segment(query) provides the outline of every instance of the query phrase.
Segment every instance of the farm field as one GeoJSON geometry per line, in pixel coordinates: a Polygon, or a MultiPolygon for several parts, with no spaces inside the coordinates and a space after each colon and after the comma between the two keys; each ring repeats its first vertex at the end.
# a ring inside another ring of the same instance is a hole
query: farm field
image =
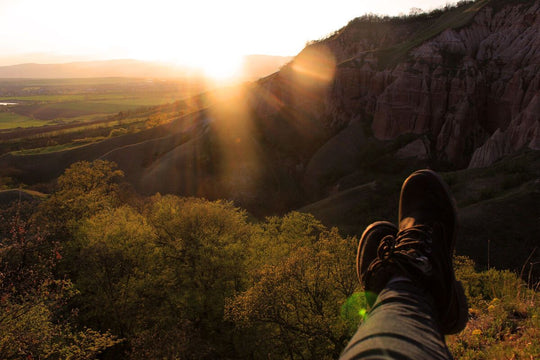
{"type": "Polygon", "coordinates": [[[0,130],[6,129],[10,129],[14,127],[30,127],[46,125],[48,122],[46,121],[33,119],[29,117],[8,111],[3,111],[5,112],[0,112],[0,130]]]}
{"type": "Polygon", "coordinates": [[[82,123],[95,121],[117,113],[170,103],[192,96],[203,91],[203,85],[179,80],[161,80],[110,78],[98,78],[96,79],[63,79],[53,80],[47,79],[27,80],[0,79],[0,104],[5,103],[9,105],[0,105],[0,130],[4,130],[49,125],[64,124],[74,122],[82,123]]]}
{"type": "Polygon", "coordinates": [[[19,154],[33,154],[54,152],[78,147],[105,139],[150,128],[176,119],[206,106],[204,83],[178,80],[158,80],[115,78],[97,78],[95,79],[29,79],[0,79],[0,154],[13,151],[19,154]]]}

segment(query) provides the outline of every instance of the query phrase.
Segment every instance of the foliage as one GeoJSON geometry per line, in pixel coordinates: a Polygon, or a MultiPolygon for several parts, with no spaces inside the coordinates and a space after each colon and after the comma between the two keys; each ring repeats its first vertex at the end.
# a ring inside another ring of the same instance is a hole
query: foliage
{"type": "MultiPolygon", "coordinates": [[[[131,358],[196,359],[231,358],[270,359],[337,358],[366,313],[364,293],[359,292],[354,270],[356,239],[341,236],[337,229],[329,229],[311,215],[295,212],[253,223],[245,211],[230,202],[157,195],[127,203],[118,183],[121,174],[112,162],[76,163],[59,178],[57,190],[39,206],[33,218],[48,226],[49,235],[28,226],[27,219],[4,221],[1,226],[0,272],[1,276],[0,357],[91,358],[106,349],[104,358],[131,358]]],[[[527,287],[514,273],[492,269],[478,272],[470,258],[456,257],[456,274],[463,283],[470,305],[471,320],[463,332],[447,339],[455,358],[474,359],[491,358],[538,357],[538,294],[527,287]]]]}
{"type": "Polygon", "coordinates": [[[150,201],[146,214],[156,233],[155,245],[159,250],[157,261],[166,286],[160,289],[166,305],[160,309],[160,327],[153,328],[153,332],[137,338],[139,342],[155,343],[155,333],[167,340],[172,336],[176,338],[176,343],[164,342],[160,344],[160,350],[167,353],[178,347],[182,357],[202,357],[207,353],[215,354],[230,350],[223,349],[231,343],[232,327],[223,320],[224,299],[245,288],[246,256],[254,229],[248,222],[246,212],[236,208],[229,202],[211,202],[201,199],[155,195],[150,201]]]}
{"type": "Polygon", "coordinates": [[[113,137],[123,135],[128,133],[128,129],[127,129],[123,127],[118,127],[120,128],[115,128],[111,129],[110,133],[109,133],[108,137],[113,137]]]}
{"type": "Polygon", "coordinates": [[[7,359],[13,358],[44,359],[92,359],[104,350],[118,342],[111,334],[98,332],[87,328],[77,329],[73,324],[73,314],[65,314],[61,311],[74,292],[71,281],[53,278],[53,270],[57,262],[61,257],[56,244],[51,243],[18,214],[8,219],[2,218],[0,250],[0,358],[7,359]]]}
{"type": "Polygon", "coordinates": [[[10,177],[0,177],[0,191],[10,189],[14,187],[14,180],[10,177]]]}
{"type": "Polygon", "coordinates": [[[356,328],[356,324],[351,328],[347,318],[341,317],[341,307],[348,297],[352,295],[357,286],[356,276],[351,265],[354,261],[355,239],[349,238],[343,239],[336,229],[327,230],[311,216],[298,213],[291,213],[282,219],[272,218],[268,220],[264,227],[267,233],[256,247],[264,256],[255,257],[269,262],[252,268],[250,286],[245,292],[240,293],[228,302],[227,315],[232,321],[257,333],[259,341],[256,348],[249,349],[255,358],[334,358],[338,356],[346,342],[356,328]]]}
{"type": "Polygon", "coordinates": [[[113,207],[119,204],[118,190],[119,192],[118,180],[123,177],[123,172],[116,169],[116,164],[102,160],[96,160],[92,162],[83,161],[73,164],[58,178],[58,190],[42,203],[36,215],[37,221],[41,223],[57,236],[63,239],[75,228],[78,222],[102,210],[113,207]]]}
{"type": "Polygon", "coordinates": [[[398,16],[381,15],[372,13],[367,13],[352,20],[343,28],[328,35],[317,41],[308,42],[307,46],[338,36],[347,28],[363,28],[367,27],[372,28],[381,24],[390,24],[397,25],[401,24],[420,23],[424,25],[428,25],[435,20],[448,13],[454,12],[457,10],[466,10],[471,9],[470,5],[483,2],[486,0],[463,0],[453,4],[447,3],[445,6],[426,12],[419,8],[414,7],[410,9],[409,14],[400,13],[398,16]]]}
{"type": "Polygon", "coordinates": [[[456,271],[458,278],[462,281],[468,298],[470,318],[466,328],[460,333],[448,338],[448,344],[455,357],[459,359],[521,359],[538,358],[540,354],[540,346],[537,341],[540,336],[540,323],[539,318],[540,312],[538,306],[539,296],[537,292],[528,288],[524,282],[514,273],[492,269],[479,272],[474,269],[474,264],[470,259],[459,256],[456,260],[456,271]]]}
{"type": "MultiPolygon", "coordinates": [[[[62,195],[68,199],[72,203],[76,203],[79,198],[85,195],[96,198],[97,201],[102,201],[114,192],[117,187],[114,183],[115,178],[124,174],[119,170],[113,170],[117,166],[110,161],[97,160],[91,163],[85,161],[76,163],[70,166],[63,175],[58,178],[58,183],[60,190],[56,195],[62,195]]],[[[94,204],[93,207],[99,207],[99,205],[94,204]]],[[[84,204],[87,206],[93,206],[90,204],[84,204]]]]}
{"type": "Polygon", "coordinates": [[[154,233],[143,217],[130,207],[123,206],[115,209],[105,209],[84,221],[76,232],[76,240],[71,244],[71,256],[70,263],[78,264],[78,270],[74,279],[78,289],[84,297],[80,301],[83,312],[80,317],[89,325],[103,329],[110,329],[116,334],[123,336],[132,333],[141,311],[144,307],[145,286],[153,282],[149,279],[151,273],[153,248],[152,244],[154,233]]]}

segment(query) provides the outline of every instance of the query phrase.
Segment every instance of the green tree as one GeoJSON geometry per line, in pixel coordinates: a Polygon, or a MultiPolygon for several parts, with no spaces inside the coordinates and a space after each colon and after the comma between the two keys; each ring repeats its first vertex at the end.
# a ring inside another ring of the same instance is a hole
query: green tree
{"type": "Polygon", "coordinates": [[[248,250],[255,227],[248,223],[246,213],[227,202],[212,202],[200,199],[156,195],[149,200],[143,215],[127,205],[116,208],[107,208],[82,221],[66,246],[71,258],[69,262],[78,268],[72,272],[74,282],[80,294],[75,305],[81,309],[80,317],[84,324],[100,330],[110,329],[113,333],[126,339],[125,347],[132,359],[155,358],[183,358],[236,357],[234,327],[223,319],[225,299],[247,288],[246,265],[248,250]]]}
{"type": "MultiPolygon", "coordinates": [[[[232,325],[223,320],[225,299],[246,288],[246,258],[254,227],[247,222],[247,214],[230,203],[221,201],[212,202],[201,199],[156,195],[151,199],[147,212],[148,219],[156,231],[156,243],[160,254],[159,267],[168,284],[162,290],[166,297],[160,310],[162,319],[152,333],[143,334],[138,340],[141,344],[140,349],[154,348],[153,357],[201,358],[207,356],[234,356],[235,351],[232,344],[234,335],[232,325]],[[156,340],[161,344],[156,346],[156,340]]],[[[142,358],[145,352],[138,352],[132,356],[142,358]]]]}
{"type": "Polygon", "coordinates": [[[152,275],[160,270],[152,267],[156,264],[153,259],[156,250],[153,244],[155,233],[144,217],[127,205],[117,208],[103,210],[82,222],[76,233],[75,239],[70,245],[71,261],[78,266],[74,281],[81,294],[79,301],[83,313],[81,316],[86,324],[99,329],[111,329],[115,334],[124,337],[133,335],[138,329],[138,324],[147,313],[153,311],[146,306],[150,300],[146,298],[147,286],[157,286],[152,275]]]}
{"type": "Polygon", "coordinates": [[[357,286],[357,281],[353,266],[356,240],[352,238],[342,238],[336,229],[327,230],[309,214],[292,213],[281,219],[272,217],[265,225],[263,233],[257,245],[261,253],[269,252],[269,264],[252,268],[252,284],[246,291],[239,293],[227,303],[227,317],[239,325],[257,332],[259,343],[252,350],[252,356],[256,358],[337,358],[339,354],[354,330],[360,317],[355,318],[352,327],[350,319],[342,317],[342,308],[348,298],[352,296],[357,286]]]}
{"type": "Polygon", "coordinates": [[[92,162],[83,161],[72,164],[57,180],[58,189],[45,201],[41,204],[35,218],[44,227],[58,240],[67,240],[80,221],[104,209],[120,205],[118,181],[123,177],[123,171],[116,169],[116,163],[102,160],[96,160],[92,162]]]}

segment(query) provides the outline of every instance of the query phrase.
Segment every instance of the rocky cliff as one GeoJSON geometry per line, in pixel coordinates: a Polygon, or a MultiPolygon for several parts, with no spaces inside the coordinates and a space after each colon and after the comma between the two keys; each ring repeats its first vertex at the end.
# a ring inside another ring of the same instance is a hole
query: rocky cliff
{"type": "Polygon", "coordinates": [[[260,83],[271,94],[272,104],[259,105],[259,112],[265,117],[276,112],[275,103],[293,107],[324,123],[330,134],[338,133],[356,119],[371,122],[371,129],[376,139],[387,140],[394,139],[404,134],[423,134],[430,149],[420,149],[419,156],[428,152],[432,158],[450,163],[457,168],[487,166],[503,156],[525,147],[540,149],[540,1],[475,1],[455,8],[436,16],[400,19],[391,19],[366,17],[353,21],[328,39],[315,43],[308,47],[287,67],[276,76],[260,83]],[[306,61],[311,65],[312,71],[332,75],[331,81],[323,78],[325,88],[315,91],[299,84],[294,66],[306,61]]]}

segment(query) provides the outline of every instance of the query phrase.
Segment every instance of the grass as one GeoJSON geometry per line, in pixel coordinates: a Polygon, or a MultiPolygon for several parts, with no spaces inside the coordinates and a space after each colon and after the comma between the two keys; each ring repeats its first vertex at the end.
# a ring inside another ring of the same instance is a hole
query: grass
{"type": "Polygon", "coordinates": [[[109,98],[101,96],[94,98],[90,97],[84,100],[72,101],[77,97],[70,97],[62,96],[60,100],[56,97],[52,96],[48,102],[34,103],[36,104],[15,106],[10,109],[12,113],[24,116],[31,116],[43,120],[55,121],[62,120],[67,120],[78,117],[90,115],[109,115],[121,112],[130,111],[145,107],[165,104],[177,98],[173,96],[151,97],[132,97],[130,96],[109,98]]]}
{"type": "Polygon", "coordinates": [[[530,181],[537,179],[540,175],[540,159],[538,151],[525,150],[505,158],[489,167],[485,168],[458,170],[460,171],[450,172],[442,174],[444,179],[450,186],[459,206],[464,207],[482,201],[494,198],[501,197],[514,193],[520,186],[530,181]]]}
{"type": "Polygon", "coordinates": [[[15,108],[8,112],[0,112],[0,129],[5,130],[20,127],[27,127],[49,125],[71,122],[85,122],[96,120],[96,118],[103,117],[121,112],[136,110],[140,108],[166,104],[176,100],[175,96],[151,97],[143,97],[139,98],[127,97],[119,97],[107,98],[100,95],[99,100],[93,99],[81,101],[72,101],[78,96],[63,96],[59,97],[51,97],[50,102],[31,105],[22,105],[19,109],[15,108]]]}
{"type": "Polygon", "coordinates": [[[456,276],[462,281],[468,299],[470,319],[465,329],[459,334],[447,337],[447,343],[452,353],[456,359],[536,359],[540,357],[540,309],[539,304],[540,296],[536,290],[539,284],[527,284],[523,281],[514,272],[491,269],[481,271],[477,271],[473,262],[465,257],[456,257],[456,276]]]}
{"type": "Polygon", "coordinates": [[[29,117],[9,112],[0,112],[0,130],[15,128],[20,127],[27,127],[40,126],[44,125],[48,123],[47,121],[33,119],[29,117]]]}
{"type": "Polygon", "coordinates": [[[181,81],[148,81],[143,79],[115,78],[99,78],[95,79],[0,79],[0,88],[4,94],[9,94],[9,96],[0,96],[0,102],[14,102],[20,104],[4,109],[6,113],[0,115],[0,129],[9,129],[21,126],[22,120],[35,119],[42,121],[26,122],[23,127],[48,125],[78,121],[86,122],[101,117],[122,113],[137,111],[142,108],[164,105],[188,98],[194,94],[202,91],[202,84],[193,84],[181,81]]]}
{"type": "Polygon", "coordinates": [[[91,103],[96,102],[114,104],[123,104],[140,106],[161,105],[183,99],[185,96],[181,93],[168,93],[157,95],[146,96],[146,94],[134,95],[134,94],[112,93],[114,94],[78,94],[56,95],[41,95],[0,97],[0,102],[5,101],[5,102],[40,103],[66,103],[79,102],[84,103],[88,102],[91,103]]]}
{"type": "Polygon", "coordinates": [[[462,27],[469,23],[477,12],[487,4],[490,0],[479,0],[472,4],[455,8],[443,13],[440,17],[427,26],[423,27],[410,38],[410,40],[386,49],[379,50],[378,54],[380,61],[380,66],[383,68],[390,67],[395,65],[406,57],[409,51],[448,29],[454,29],[462,27]]]}
{"type": "Polygon", "coordinates": [[[69,94],[67,95],[42,95],[20,96],[14,96],[0,97],[0,101],[23,102],[60,102],[71,101],[84,100],[86,95],[78,94],[69,94]]]}
{"type": "MultiPolygon", "coordinates": [[[[98,129],[106,129],[109,133],[114,127],[119,125],[118,119],[109,121],[97,124],[89,124],[85,125],[84,123],[79,126],[67,129],[63,129],[47,133],[47,138],[53,138],[57,136],[65,135],[71,133],[80,133],[82,134],[86,131],[98,129]]],[[[140,124],[144,121],[142,118],[137,118],[133,117],[122,121],[124,125],[129,125],[134,131],[138,129],[140,124]]],[[[40,133],[34,136],[37,137],[43,137],[40,133]]]]}
{"type": "MultiPolygon", "coordinates": [[[[17,190],[25,193],[31,196],[36,197],[43,199],[46,198],[47,195],[41,192],[29,189],[19,188],[20,189],[15,189],[17,190]]],[[[12,191],[14,190],[13,188],[10,188],[6,189],[0,189],[0,193],[12,191]]]]}
{"type": "Polygon", "coordinates": [[[137,109],[140,105],[129,102],[128,103],[124,102],[119,103],[116,101],[103,102],[99,101],[79,101],[75,102],[71,102],[55,103],[46,106],[50,109],[65,110],[70,110],[76,112],[82,112],[95,114],[96,113],[115,113],[121,111],[137,109]]]}
{"type": "Polygon", "coordinates": [[[116,99],[102,99],[98,102],[106,104],[112,104],[134,106],[140,107],[143,106],[149,106],[162,105],[174,102],[183,99],[183,96],[167,95],[161,96],[146,96],[130,98],[116,99]]]}
{"type": "Polygon", "coordinates": [[[122,134],[132,133],[168,122],[183,115],[184,108],[180,110],[173,106],[166,106],[159,108],[139,108],[135,111],[126,112],[122,115],[93,114],[80,116],[66,120],[60,119],[48,122],[59,126],[55,127],[48,127],[24,129],[0,133],[3,139],[0,143],[0,153],[25,151],[17,154],[38,154],[58,151],[76,147],[80,144],[80,140],[90,138],[94,140],[85,143],[95,142],[97,138],[112,137],[122,134]],[[47,150],[51,145],[53,149],[47,150]],[[32,152],[31,149],[39,149],[32,152]],[[58,145],[65,145],[64,148],[58,145]]]}
{"type": "MultiPolygon", "coordinates": [[[[538,239],[539,224],[538,219],[539,189],[537,180],[540,176],[540,151],[524,150],[483,169],[469,169],[440,173],[449,185],[458,205],[459,213],[458,240],[456,246],[457,253],[471,257],[481,265],[490,264],[499,268],[519,270],[532,249],[539,246],[538,239]]],[[[364,166],[351,183],[355,185],[325,199],[305,206],[300,210],[312,213],[327,226],[338,226],[346,235],[360,235],[369,223],[378,220],[396,221],[397,215],[397,207],[401,183],[414,169],[423,168],[426,164],[401,163],[390,157],[377,157],[373,155],[374,165],[364,166]],[[376,185],[373,189],[361,185],[369,184],[374,181],[376,185]]],[[[537,266],[532,268],[532,276],[536,279],[540,279],[540,268],[537,266]]],[[[540,261],[538,251],[530,262],[540,261]]]]}
{"type": "Polygon", "coordinates": [[[23,150],[15,151],[12,153],[15,155],[30,155],[43,154],[57,152],[65,150],[78,148],[97,141],[105,139],[103,137],[94,138],[88,139],[84,142],[80,141],[71,143],[55,145],[48,146],[39,148],[35,148],[23,150]]]}
{"type": "Polygon", "coordinates": [[[51,79],[47,78],[39,79],[29,79],[25,78],[21,79],[13,78],[0,79],[0,84],[11,84],[15,83],[19,84],[23,84],[28,87],[56,86],[59,85],[97,85],[120,84],[127,84],[140,82],[140,79],[135,78],[113,77],[104,77],[102,78],[69,78],[51,79]]]}

